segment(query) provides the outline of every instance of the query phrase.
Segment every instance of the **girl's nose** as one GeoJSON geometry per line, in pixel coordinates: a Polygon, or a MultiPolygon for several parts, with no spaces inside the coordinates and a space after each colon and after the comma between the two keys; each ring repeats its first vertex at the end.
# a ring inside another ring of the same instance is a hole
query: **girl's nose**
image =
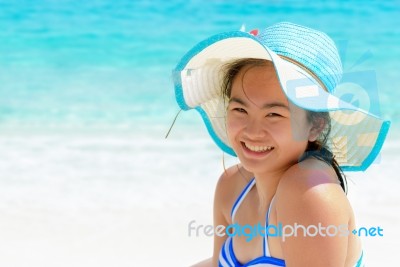
{"type": "Polygon", "coordinates": [[[247,124],[245,129],[245,133],[249,139],[258,139],[263,138],[267,135],[265,127],[263,127],[262,123],[256,120],[249,120],[247,124]]]}

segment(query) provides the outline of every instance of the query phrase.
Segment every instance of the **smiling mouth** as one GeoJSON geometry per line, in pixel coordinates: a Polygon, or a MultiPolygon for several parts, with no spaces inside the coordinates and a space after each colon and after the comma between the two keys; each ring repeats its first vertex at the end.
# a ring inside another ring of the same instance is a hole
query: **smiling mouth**
{"type": "Polygon", "coordinates": [[[259,153],[263,153],[268,152],[273,150],[275,148],[272,146],[254,146],[247,144],[243,142],[241,142],[243,147],[252,152],[259,153]]]}

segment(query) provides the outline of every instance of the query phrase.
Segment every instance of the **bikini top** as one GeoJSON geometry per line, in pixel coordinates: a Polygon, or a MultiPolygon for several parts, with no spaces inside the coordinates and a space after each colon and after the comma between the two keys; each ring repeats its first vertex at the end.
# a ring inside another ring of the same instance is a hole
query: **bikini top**
{"type": "MultiPolygon", "coordinates": [[[[238,266],[249,267],[265,267],[286,266],[283,259],[276,258],[271,256],[270,254],[268,242],[268,235],[266,234],[263,239],[263,255],[252,260],[244,264],[240,263],[237,259],[234,252],[233,247],[233,239],[230,235],[225,241],[221,249],[219,256],[219,266],[226,267],[234,267],[238,266]]],[[[232,208],[231,213],[232,222],[234,221],[234,217],[236,212],[248,193],[252,188],[255,184],[255,178],[253,178],[246,186],[241,193],[235,202],[232,208]]],[[[267,229],[269,218],[270,211],[271,207],[274,197],[273,197],[270,203],[266,216],[265,229],[267,229]]],[[[359,259],[355,265],[355,267],[360,267],[364,266],[363,257],[363,252],[362,252],[359,259]]]]}

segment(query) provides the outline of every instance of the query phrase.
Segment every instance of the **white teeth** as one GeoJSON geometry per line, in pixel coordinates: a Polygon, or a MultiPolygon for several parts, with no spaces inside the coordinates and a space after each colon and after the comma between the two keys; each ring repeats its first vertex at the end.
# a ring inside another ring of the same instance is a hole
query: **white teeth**
{"type": "Polygon", "coordinates": [[[255,146],[249,145],[245,143],[245,146],[250,150],[256,152],[265,152],[273,149],[273,147],[271,146],[255,146]]]}

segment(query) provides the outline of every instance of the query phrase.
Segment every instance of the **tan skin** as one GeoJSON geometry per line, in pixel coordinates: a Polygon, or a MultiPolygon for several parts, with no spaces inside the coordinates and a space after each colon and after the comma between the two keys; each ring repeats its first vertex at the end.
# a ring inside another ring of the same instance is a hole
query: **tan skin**
{"type": "MultiPolygon", "coordinates": [[[[214,225],[228,225],[233,223],[253,225],[259,223],[264,224],[267,210],[274,195],[275,199],[271,207],[270,224],[294,225],[295,223],[303,225],[347,225],[350,231],[355,228],[355,218],[348,200],[339,183],[333,168],[320,160],[310,158],[298,163],[298,159],[304,152],[309,141],[315,141],[321,131],[321,127],[317,127],[307,120],[306,111],[289,103],[281,89],[274,70],[272,66],[243,67],[234,80],[227,112],[227,130],[230,143],[242,164],[230,168],[220,177],[216,189],[214,203],[214,225]],[[236,199],[253,176],[256,180],[256,184],[247,195],[235,215],[235,222],[231,222],[231,209],[236,199]],[[272,151],[254,152],[255,147],[272,147],[272,151]]],[[[289,237],[283,242],[281,237],[269,237],[268,240],[271,256],[285,260],[287,267],[339,266],[352,267],[359,258],[361,251],[361,243],[357,236],[351,234],[347,236],[324,237],[319,235],[312,237],[289,237]]],[[[258,236],[247,242],[245,237],[233,236],[233,244],[236,257],[242,264],[263,255],[262,237],[258,236]]],[[[215,235],[213,257],[194,266],[218,266],[218,259],[221,248],[227,236],[219,237],[215,235]]]]}

